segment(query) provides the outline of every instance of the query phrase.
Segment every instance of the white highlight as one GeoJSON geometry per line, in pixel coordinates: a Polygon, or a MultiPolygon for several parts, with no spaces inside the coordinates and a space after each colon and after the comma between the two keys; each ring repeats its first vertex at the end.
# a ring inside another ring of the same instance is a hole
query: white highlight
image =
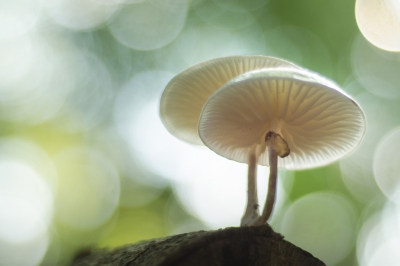
{"type": "Polygon", "coordinates": [[[34,266],[41,265],[40,263],[45,255],[50,243],[50,235],[46,234],[26,242],[18,243],[14,243],[4,242],[0,240],[0,259],[1,257],[0,265],[9,266],[34,266]]]}
{"type": "Polygon", "coordinates": [[[116,102],[116,108],[114,114],[115,121],[119,132],[122,136],[130,145],[132,151],[143,164],[151,171],[162,176],[174,176],[174,172],[170,173],[167,171],[174,171],[173,167],[169,167],[175,160],[174,154],[183,146],[189,146],[172,137],[161,123],[158,112],[159,99],[163,90],[168,82],[173,77],[173,73],[158,71],[150,71],[137,74],[125,85],[116,102]]]}
{"type": "Polygon", "coordinates": [[[20,37],[11,39],[0,39],[0,93],[4,94],[5,93],[11,94],[12,93],[11,89],[7,89],[8,86],[11,86],[16,83],[25,76],[32,66],[34,60],[34,54],[35,50],[32,44],[31,38],[25,35],[20,37]]]}
{"type": "Polygon", "coordinates": [[[27,242],[47,232],[52,214],[52,194],[48,186],[35,170],[24,164],[18,162],[8,161],[0,161],[0,240],[16,243],[27,242]]]}
{"type": "Polygon", "coordinates": [[[49,231],[53,215],[53,197],[56,184],[54,166],[45,153],[38,147],[30,142],[19,139],[5,138],[0,139],[0,251],[1,265],[25,266],[38,265],[42,259],[46,251],[49,244],[49,231]]]}
{"type": "Polygon", "coordinates": [[[392,51],[400,51],[400,2],[397,0],[357,0],[356,5],[356,20],[362,34],[374,45],[382,49],[392,51]]]}
{"type": "Polygon", "coordinates": [[[0,0],[0,39],[10,39],[15,37],[20,36],[26,33],[35,26],[40,16],[42,6],[41,5],[41,0],[0,0]]]}

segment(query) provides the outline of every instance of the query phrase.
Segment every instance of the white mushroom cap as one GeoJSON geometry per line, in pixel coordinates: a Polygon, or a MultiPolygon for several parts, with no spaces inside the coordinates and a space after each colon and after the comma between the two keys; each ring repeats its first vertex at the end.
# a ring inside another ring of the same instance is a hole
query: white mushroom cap
{"type": "Polygon", "coordinates": [[[277,58],[265,56],[252,56],[234,56],[214,59],[200,63],[180,73],[171,80],[165,89],[162,96],[160,104],[160,116],[163,123],[167,129],[171,134],[184,141],[194,144],[203,145],[198,135],[198,123],[203,105],[213,93],[233,78],[246,72],[258,69],[267,68],[285,67],[292,68],[300,68],[292,63],[277,58]]]}
{"type": "Polygon", "coordinates": [[[212,95],[204,105],[199,123],[199,134],[204,144],[220,155],[239,162],[248,163],[249,156],[254,154],[258,157],[258,164],[268,165],[268,154],[265,139],[266,134],[270,131],[280,134],[287,143],[290,150],[290,155],[284,158],[278,158],[278,166],[290,169],[304,169],[328,164],[351,152],[360,142],[365,131],[365,118],[361,108],[334,83],[313,73],[303,69],[263,69],[246,73],[233,79],[212,95]]]}

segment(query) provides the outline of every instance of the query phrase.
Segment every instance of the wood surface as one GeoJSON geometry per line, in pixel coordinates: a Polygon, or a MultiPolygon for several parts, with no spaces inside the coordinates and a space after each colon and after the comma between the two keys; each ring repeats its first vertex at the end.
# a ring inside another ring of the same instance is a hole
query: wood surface
{"type": "Polygon", "coordinates": [[[275,266],[321,266],[325,264],[305,251],[285,240],[282,235],[275,233],[269,225],[262,226],[242,227],[234,227],[211,231],[203,231],[193,232],[156,239],[149,240],[112,249],[98,249],[82,254],[75,259],[72,265],[77,266],[182,266],[226,266],[230,265],[245,266],[256,266],[260,265],[275,266]]]}

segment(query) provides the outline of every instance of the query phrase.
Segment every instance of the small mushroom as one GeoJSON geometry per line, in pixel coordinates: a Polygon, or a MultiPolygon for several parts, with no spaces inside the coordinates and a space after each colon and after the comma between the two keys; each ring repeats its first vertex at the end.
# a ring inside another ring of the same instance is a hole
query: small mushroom
{"type": "MultiPolygon", "coordinates": [[[[203,62],[192,67],[175,76],[168,84],[163,93],[160,104],[160,116],[163,123],[169,132],[176,137],[184,141],[197,145],[203,145],[198,133],[198,124],[202,108],[204,104],[212,94],[232,79],[244,73],[259,69],[265,69],[281,67],[292,68],[300,68],[297,66],[284,60],[272,57],[264,56],[248,55],[250,56],[235,56],[219,58],[203,62]]],[[[245,213],[242,219],[246,222],[259,216],[256,183],[256,157],[253,156],[245,163],[249,163],[248,176],[248,201],[245,213]]]]}
{"type": "Polygon", "coordinates": [[[245,73],[233,79],[223,86],[208,99],[203,108],[199,123],[199,134],[204,144],[221,156],[243,163],[252,163],[270,166],[270,173],[267,199],[261,216],[246,221],[242,219],[242,225],[261,225],[266,223],[273,209],[275,198],[278,166],[289,169],[302,169],[322,166],[333,162],[354,150],[359,144],[365,132],[365,117],[359,105],[342,91],[335,83],[312,72],[302,69],[277,68],[257,70],[245,73]]]}

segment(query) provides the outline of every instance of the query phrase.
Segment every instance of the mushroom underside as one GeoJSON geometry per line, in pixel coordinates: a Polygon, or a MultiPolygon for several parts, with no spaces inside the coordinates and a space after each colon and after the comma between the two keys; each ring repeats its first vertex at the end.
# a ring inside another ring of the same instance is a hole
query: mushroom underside
{"type": "Polygon", "coordinates": [[[269,162],[267,150],[264,139],[266,134],[270,131],[277,133],[286,141],[291,151],[291,155],[287,157],[278,159],[278,166],[290,169],[300,169],[316,167],[328,164],[351,152],[359,143],[365,131],[365,120],[360,108],[350,99],[336,90],[320,84],[306,83],[294,80],[274,78],[276,79],[246,81],[245,89],[240,83],[231,84],[228,88],[224,87],[219,90],[208,100],[203,109],[199,124],[199,134],[204,144],[220,155],[239,162],[248,163],[248,159],[251,154],[255,154],[258,158],[258,164],[268,166],[269,162]]]}

